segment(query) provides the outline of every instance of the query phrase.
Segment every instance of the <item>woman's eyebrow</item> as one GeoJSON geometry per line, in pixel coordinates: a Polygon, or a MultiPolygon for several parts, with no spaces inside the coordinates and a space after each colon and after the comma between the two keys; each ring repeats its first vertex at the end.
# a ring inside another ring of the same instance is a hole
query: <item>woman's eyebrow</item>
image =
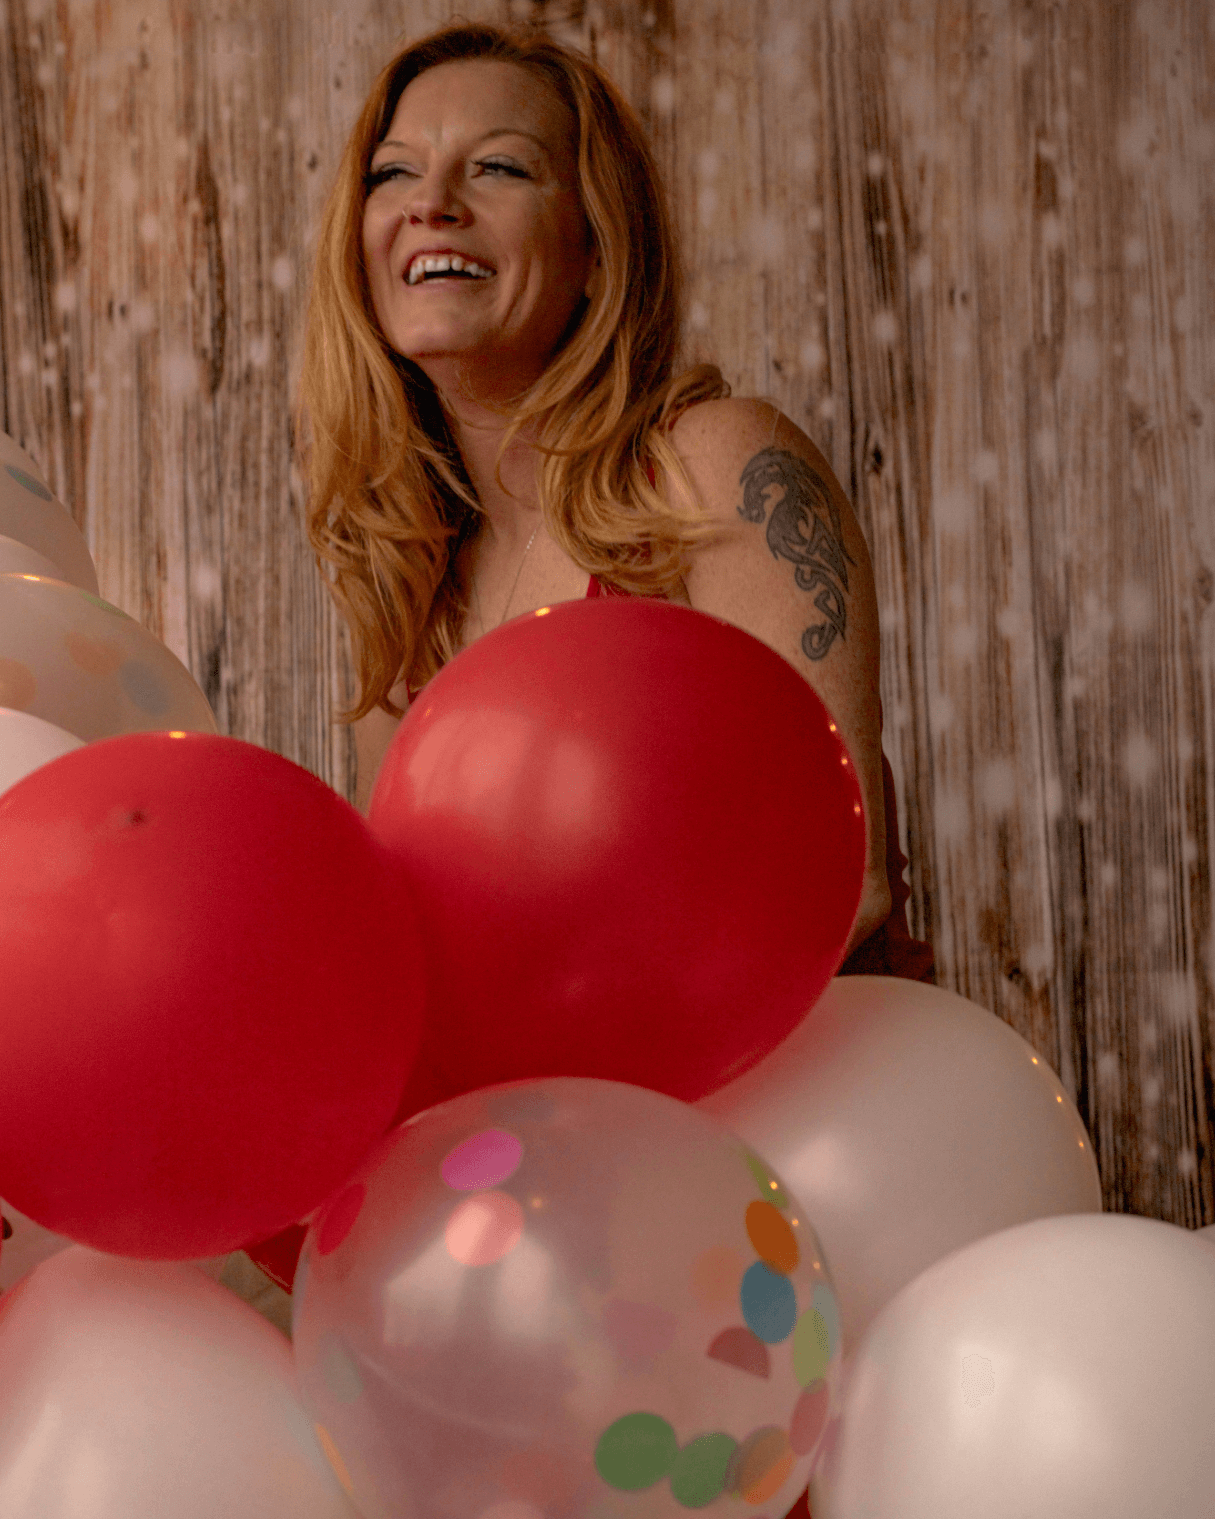
{"type": "MultiPolygon", "coordinates": [[[[525,130],[513,128],[494,128],[485,133],[475,141],[481,143],[493,137],[507,135],[522,136],[528,138],[539,146],[547,155],[549,151],[546,143],[539,137],[525,130]]],[[[376,149],[392,147],[403,149],[408,149],[409,145],[398,140],[388,139],[378,144],[376,149]]]]}

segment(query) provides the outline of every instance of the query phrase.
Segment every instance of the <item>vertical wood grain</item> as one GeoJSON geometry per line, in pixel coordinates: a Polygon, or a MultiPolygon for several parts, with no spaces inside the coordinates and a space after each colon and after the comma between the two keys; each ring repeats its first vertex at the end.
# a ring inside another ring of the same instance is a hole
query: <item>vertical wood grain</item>
{"type": "Polygon", "coordinates": [[[1215,393],[1210,354],[1215,99],[1210,8],[1198,0],[1145,0],[1135,5],[1039,0],[482,0],[482,4],[216,0],[0,0],[0,424],[32,452],[88,536],[104,595],[137,617],[189,664],[228,733],[281,752],[352,795],[353,746],[331,714],[353,694],[347,642],[306,547],[289,420],[317,217],[362,94],[398,43],[450,18],[530,19],[598,58],[640,110],[682,227],[690,297],[684,359],[718,361],[738,394],[768,394],[824,448],[855,504],[873,551],[882,625],[884,740],[897,779],[914,932],[933,938],[940,981],[1006,1018],[1058,1068],[1094,1135],[1108,1204],[1191,1224],[1215,1219],[1211,1146],[1213,974],[1210,817],[1215,796],[1215,393]]]}

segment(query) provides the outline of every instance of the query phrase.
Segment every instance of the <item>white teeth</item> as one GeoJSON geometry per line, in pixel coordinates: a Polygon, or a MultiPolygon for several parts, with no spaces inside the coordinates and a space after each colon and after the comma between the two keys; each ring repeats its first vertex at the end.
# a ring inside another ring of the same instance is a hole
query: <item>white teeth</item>
{"type": "Polygon", "coordinates": [[[460,255],[440,255],[415,258],[408,272],[407,282],[412,285],[420,283],[426,273],[447,270],[461,271],[480,278],[490,278],[494,272],[470,260],[464,260],[460,255]]]}

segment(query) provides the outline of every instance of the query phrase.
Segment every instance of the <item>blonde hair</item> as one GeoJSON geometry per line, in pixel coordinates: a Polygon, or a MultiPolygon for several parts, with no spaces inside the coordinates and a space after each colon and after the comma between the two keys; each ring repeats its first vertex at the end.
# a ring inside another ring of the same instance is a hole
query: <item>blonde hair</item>
{"type": "Polygon", "coordinates": [[[391,349],[375,316],[362,249],[365,173],[410,80],[440,63],[477,59],[511,62],[535,72],[549,84],[576,119],[579,193],[604,270],[595,297],[583,299],[547,369],[522,396],[504,432],[497,463],[520,428],[536,418],[542,516],[550,536],[581,568],[637,595],[668,595],[687,568],[687,549],[721,532],[696,503],[685,468],[663,430],[687,406],[731,394],[718,366],[699,363],[672,378],[682,319],[684,279],[674,227],[657,166],[638,116],[608,77],[591,59],[527,28],[457,23],[406,46],[383,68],[355,123],[323,213],[307,314],[295,424],[309,487],[307,529],[317,562],[350,629],[360,700],[336,721],[353,722],[377,707],[400,717],[388,693],[403,676],[416,689],[455,654],[466,608],[448,570],[483,518],[437,390],[420,368],[391,349]],[[668,506],[662,483],[674,489],[680,508],[668,506]],[[646,478],[652,461],[658,486],[646,478]]]}

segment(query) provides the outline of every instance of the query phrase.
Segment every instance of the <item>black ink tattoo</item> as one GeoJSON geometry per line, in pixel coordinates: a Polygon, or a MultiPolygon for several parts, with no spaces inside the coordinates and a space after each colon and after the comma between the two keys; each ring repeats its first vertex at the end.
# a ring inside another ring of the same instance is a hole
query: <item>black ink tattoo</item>
{"type": "Polygon", "coordinates": [[[846,632],[846,609],[844,595],[848,588],[847,566],[855,563],[844,547],[839,508],[820,476],[801,458],[783,449],[768,448],[755,455],[745,467],[740,478],[745,498],[737,513],[748,522],[762,524],[767,516],[766,490],[776,485],[783,493],[773,509],[766,530],[767,543],[774,557],[787,559],[795,565],[795,580],[800,589],[819,592],[813,603],[827,620],[803,631],[801,649],[812,662],[824,658],[838,635],[843,640],[846,632]]]}

